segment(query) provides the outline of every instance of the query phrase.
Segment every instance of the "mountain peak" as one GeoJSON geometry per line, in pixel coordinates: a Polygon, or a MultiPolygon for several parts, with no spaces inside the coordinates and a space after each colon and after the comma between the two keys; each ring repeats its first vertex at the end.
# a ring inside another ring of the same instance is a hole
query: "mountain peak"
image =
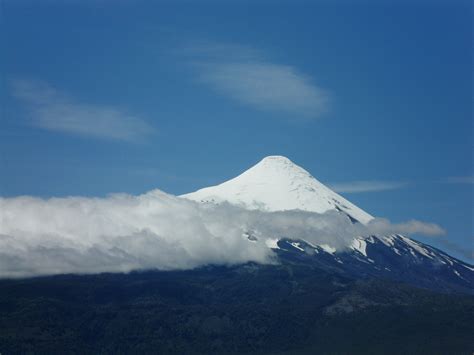
{"type": "Polygon", "coordinates": [[[285,182],[293,184],[294,185],[298,180],[312,178],[314,179],[306,170],[294,163],[289,159],[287,157],[275,155],[276,156],[267,156],[236,178],[232,180],[250,175],[257,180],[264,178],[281,180],[285,176],[290,180],[285,182]]]}
{"type": "Polygon", "coordinates": [[[275,155],[273,156],[268,156],[264,158],[259,162],[248,170],[257,168],[262,169],[274,169],[276,173],[285,171],[288,173],[292,172],[297,174],[298,171],[303,171],[307,173],[305,170],[297,165],[288,158],[284,156],[275,155]]]}
{"type": "Polygon", "coordinates": [[[180,196],[182,197],[200,202],[219,203],[225,201],[249,209],[255,209],[269,211],[302,210],[312,212],[323,213],[329,210],[337,210],[345,213],[353,219],[363,223],[370,221],[373,217],[334,192],[317,180],[307,171],[284,156],[267,156],[258,163],[238,176],[219,185],[201,189],[195,192],[180,196]]]}
{"type": "Polygon", "coordinates": [[[273,155],[271,156],[267,156],[260,161],[260,163],[293,163],[290,159],[284,156],[277,155],[273,155]]]}

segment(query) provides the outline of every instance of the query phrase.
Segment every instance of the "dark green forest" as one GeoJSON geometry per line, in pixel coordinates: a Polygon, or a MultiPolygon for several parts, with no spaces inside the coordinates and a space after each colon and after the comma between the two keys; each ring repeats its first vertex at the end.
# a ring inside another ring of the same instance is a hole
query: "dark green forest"
{"type": "Polygon", "coordinates": [[[69,275],[0,281],[0,354],[11,354],[257,354],[471,354],[474,349],[474,297],[468,295],[439,293],[380,279],[356,280],[298,264],[264,265],[247,264],[233,267],[208,267],[186,271],[153,271],[125,274],[69,275]]]}

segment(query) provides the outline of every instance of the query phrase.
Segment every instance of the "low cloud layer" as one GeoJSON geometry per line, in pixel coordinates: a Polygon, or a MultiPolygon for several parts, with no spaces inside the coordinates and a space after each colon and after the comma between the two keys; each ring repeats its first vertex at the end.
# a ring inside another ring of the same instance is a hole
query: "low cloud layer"
{"type": "Polygon", "coordinates": [[[153,132],[153,128],[143,120],[118,108],[110,106],[101,106],[80,102],[52,87],[46,82],[17,79],[12,82],[12,92],[17,99],[23,102],[29,113],[30,121],[33,126],[48,130],[64,132],[79,135],[118,140],[131,141],[139,141],[153,132]]]}
{"type": "Polygon", "coordinates": [[[320,214],[296,211],[270,213],[246,210],[226,204],[217,205],[204,205],[155,190],[144,195],[136,196],[121,194],[103,198],[88,198],[76,197],[44,199],[30,197],[0,198],[0,277],[18,277],[67,273],[125,272],[144,269],[188,269],[210,264],[232,264],[248,262],[269,263],[277,262],[274,253],[265,243],[268,238],[304,239],[316,244],[323,243],[343,251],[355,236],[362,235],[396,233],[416,233],[439,234],[443,232],[440,227],[415,221],[394,225],[385,220],[375,220],[366,226],[351,223],[347,217],[335,211],[320,214]],[[258,237],[257,242],[250,242],[243,234],[250,231],[258,237]]]}
{"type": "Polygon", "coordinates": [[[224,44],[201,43],[186,47],[183,51],[195,66],[199,80],[213,88],[218,92],[244,104],[261,110],[279,112],[295,115],[297,117],[315,118],[328,111],[329,97],[328,92],[317,85],[308,77],[292,66],[271,62],[264,57],[261,52],[244,46],[224,44]]]}

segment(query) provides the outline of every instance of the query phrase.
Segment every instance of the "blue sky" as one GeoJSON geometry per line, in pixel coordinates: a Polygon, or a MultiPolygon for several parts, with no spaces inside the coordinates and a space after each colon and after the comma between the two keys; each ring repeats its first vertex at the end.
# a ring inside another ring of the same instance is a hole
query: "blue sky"
{"type": "Polygon", "coordinates": [[[1,161],[0,192],[2,196],[32,195],[45,197],[73,195],[102,196],[115,192],[140,193],[157,188],[177,195],[229,179],[268,155],[285,155],[368,212],[397,222],[414,218],[437,223],[447,230],[445,238],[418,238],[468,260],[474,233],[473,222],[472,23],[472,9],[469,1],[273,1],[73,1],[4,1],[1,15],[2,57],[0,144],[1,161]]]}

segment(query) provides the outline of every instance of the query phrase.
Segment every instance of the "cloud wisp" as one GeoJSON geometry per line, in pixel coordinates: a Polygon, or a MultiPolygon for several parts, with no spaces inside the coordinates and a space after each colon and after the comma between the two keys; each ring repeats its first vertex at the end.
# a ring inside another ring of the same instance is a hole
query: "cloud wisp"
{"type": "Polygon", "coordinates": [[[393,224],[389,220],[382,218],[377,218],[369,222],[368,228],[372,233],[377,235],[400,234],[410,235],[413,234],[421,234],[427,236],[441,236],[445,234],[445,230],[438,225],[433,223],[428,223],[415,220],[411,220],[406,222],[393,224]]]}
{"type": "Polygon", "coordinates": [[[25,104],[29,112],[32,125],[43,129],[99,138],[137,142],[142,140],[155,130],[145,121],[120,109],[110,106],[103,106],[79,102],[71,97],[61,92],[44,82],[20,79],[12,80],[12,92],[14,96],[25,104]]]}
{"type": "Polygon", "coordinates": [[[277,262],[275,256],[266,243],[270,239],[280,238],[303,239],[315,244],[326,244],[341,251],[349,246],[355,236],[393,233],[423,233],[433,235],[442,234],[443,230],[438,226],[415,221],[393,225],[389,221],[376,219],[367,225],[352,224],[346,216],[334,210],[321,214],[298,211],[272,212],[251,211],[227,204],[213,205],[201,204],[155,190],[139,196],[120,194],[102,198],[90,198],[76,197],[44,199],[30,197],[0,198],[0,277],[18,277],[72,273],[126,272],[134,270],[154,269],[167,270],[189,269],[209,264],[229,265],[248,262],[269,263],[277,262]],[[254,231],[258,236],[258,241],[250,242],[245,236],[246,231],[254,231]]]}
{"type": "Polygon", "coordinates": [[[330,98],[328,91],[318,86],[307,76],[292,66],[275,63],[264,58],[261,51],[243,46],[237,45],[201,43],[186,47],[183,52],[193,64],[196,70],[199,81],[210,86],[217,92],[244,104],[260,110],[283,113],[291,116],[292,119],[299,119],[303,118],[312,119],[319,117],[328,110],[330,98]]]}
{"type": "Polygon", "coordinates": [[[465,176],[449,177],[444,179],[443,181],[444,183],[453,184],[474,184],[474,175],[470,175],[472,176],[465,176]]]}
{"type": "Polygon", "coordinates": [[[406,182],[388,181],[354,181],[350,182],[334,183],[328,185],[331,189],[339,193],[359,193],[372,192],[401,189],[406,187],[410,184],[406,182]]]}

